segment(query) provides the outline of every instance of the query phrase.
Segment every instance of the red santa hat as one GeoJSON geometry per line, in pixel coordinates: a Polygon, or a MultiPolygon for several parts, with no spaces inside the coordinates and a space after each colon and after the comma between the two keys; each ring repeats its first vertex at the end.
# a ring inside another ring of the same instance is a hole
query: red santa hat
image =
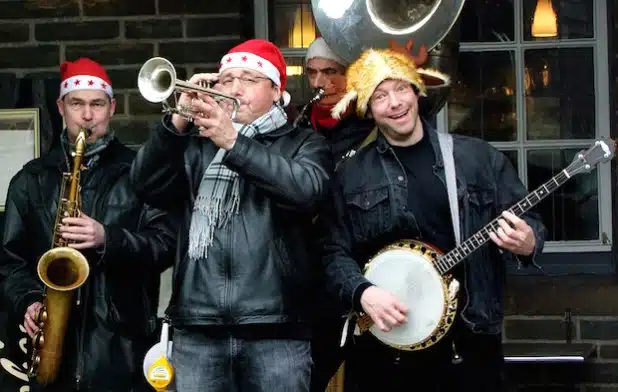
{"type": "Polygon", "coordinates": [[[104,68],[98,63],[88,58],[80,58],[74,62],[66,61],[60,66],[61,83],[60,90],[60,98],[70,92],[78,90],[98,90],[103,91],[111,98],[113,98],[113,92],[111,82],[104,68]]]}
{"type": "Polygon", "coordinates": [[[219,71],[220,73],[231,68],[244,68],[260,72],[281,88],[282,96],[283,106],[287,106],[291,98],[289,93],[285,89],[287,78],[285,59],[279,49],[271,42],[259,39],[251,39],[240,44],[231,49],[221,60],[219,71]]]}

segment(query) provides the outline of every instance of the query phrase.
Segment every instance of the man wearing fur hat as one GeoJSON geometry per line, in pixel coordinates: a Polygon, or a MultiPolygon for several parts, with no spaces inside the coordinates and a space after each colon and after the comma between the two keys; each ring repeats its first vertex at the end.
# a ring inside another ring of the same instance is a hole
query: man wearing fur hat
{"type": "MultiPolygon", "coordinates": [[[[329,149],[323,137],[309,129],[291,127],[281,105],[290,102],[286,90],[286,64],[280,51],[271,42],[255,39],[239,44],[222,57],[215,88],[239,100],[240,105],[233,122],[229,113],[209,96],[199,93],[198,97],[182,96],[179,103],[192,105],[196,112],[192,125],[179,115],[167,115],[139,152],[133,168],[133,181],[141,197],[154,205],[175,210],[185,218],[180,232],[171,304],[167,312],[174,326],[172,361],[176,371],[178,391],[279,391],[300,392],[309,390],[311,366],[310,346],[312,281],[310,277],[316,259],[309,256],[309,230],[318,205],[328,192],[332,166],[329,149]]],[[[215,79],[213,75],[195,75],[190,82],[215,79]]]]}
{"type": "Polygon", "coordinates": [[[327,280],[332,292],[338,293],[343,305],[360,315],[368,315],[376,328],[383,332],[389,332],[403,325],[418,310],[409,307],[386,287],[377,287],[364,277],[360,268],[380,249],[400,239],[418,239],[446,251],[454,248],[458,237],[465,240],[500,214],[499,228],[489,234],[492,241],[482,246],[451,272],[461,284],[456,320],[448,335],[431,347],[418,351],[399,350],[381,343],[369,332],[354,337],[346,368],[359,391],[407,391],[412,383],[421,382],[428,386],[423,391],[500,391],[503,360],[501,344],[505,263],[533,264],[535,256],[542,252],[545,230],[536,213],[527,213],[521,218],[504,211],[528,194],[514,169],[504,155],[483,140],[453,135],[453,145],[455,174],[453,199],[459,208],[459,217],[453,225],[445,169],[445,158],[442,154],[438,133],[418,115],[418,103],[426,93],[426,84],[437,85],[448,80],[446,76],[416,67],[410,57],[392,50],[367,50],[347,70],[347,93],[332,111],[336,117],[354,103],[358,116],[374,118],[376,124],[375,139],[340,165],[334,179],[333,203],[321,215],[319,221],[327,280]]]}
{"type": "MultiPolygon", "coordinates": [[[[2,243],[4,250],[0,259],[0,287],[14,314],[19,316],[29,337],[34,338],[42,329],[36,318],[43,306],[43,285],[36,272],[39,258],[52,247],[64,244],[83,253],[89,264],[89,274],[85,283],[73,292],[68,322],[64,326],[64,348],[56,378],[46,385],[41,385],[33,379],[30,390],[47,392],[86,391],[145,391],[149,389],[140,370],[145,352],[156,342],[156,312],[160,273],[172,264],[175,239],[175,230],[167,214],[144,205],[136,196],[129,183],[129,173],[135,153],[116,139],[109,126],[116,106],[111,81],[101,65],[87,58],[80,58],[74,62],[66,61],[60,68],[62,78],[57,106],[67,126],[61,133],[61,142],[48,153],[26,164],[11,180],[7,198],[2,243]],[[60,227],[54,227],[60,198],[68,194],[61,195],[62,172],[71,172],[76,139],[82,128],[88,129],[78,194],[80,215],[68,217],[61,215],[60,227]]],[[[56,328],[63,327],[57,322],[62,306],[53,300],[47,304],[47,323],[54,323],[56,328]]],[[[49,276],[53,284],[72,277],[68,275],[54,277],[54,269],[49,267],[49,276]]],[[[44,336],[43,349],[51,350],[49,336],[44,336]]],[[[39,366],[48,367],[52,358],[45,356],[39,366]]]]}

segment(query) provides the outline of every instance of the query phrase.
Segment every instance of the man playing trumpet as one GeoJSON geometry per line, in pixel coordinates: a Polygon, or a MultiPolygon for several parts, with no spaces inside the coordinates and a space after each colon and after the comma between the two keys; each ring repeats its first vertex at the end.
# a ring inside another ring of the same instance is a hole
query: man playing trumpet
{"type": "MultiPolygon", "coordinates": [[[[140,196],[153,205],[178,211],[184,218],[180,232],[171,305],[167,312],[174,326],[172,362],[177,374],[176,385],[179,391],[308,391],[311,371],[310,342],[310,273],[312,260],[308,252],[308,233],[317,205],[327,192],[332,165],[328,146],[322,137],[311,130],[289,126],[281,105],[289,103],[289,95],[285,92],[286,64],[280,52],[272,43],[261,40],[249,40],[233,48],[222,58],[215,88],[241,102],[234,119],[207,93],[183,93],[178,104],[192,107],[193,124],[178,114],[167,115],[139,152],[132,171],[133,182],[140,196]],[[201,137],[187,137],[193,131],[201,137]]],[[[214,81],[213,76],[195,75],[189,82],[214,81]]]]}

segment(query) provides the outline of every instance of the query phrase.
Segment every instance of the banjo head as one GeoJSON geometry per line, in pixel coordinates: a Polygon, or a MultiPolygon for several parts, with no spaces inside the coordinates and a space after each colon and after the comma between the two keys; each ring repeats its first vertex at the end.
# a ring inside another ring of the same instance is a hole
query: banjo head
{"type": "Polygon", "coordinates": [[[416,241],[408,240],[391,245],[381,251],[371,259],[365,268],[365,277],[375,285],[389,291],[408,308],[408,321],[404,325],[394,328],[389,332],[383,332],[373,325],[368,330],[383,343],[396,348],[406,350],[413,350],[431,345],[425,343],[437,334],[449,309],[449,293],[447,283],[434,267],[433,263],[436,257],[440,255],[439,251],[427,245],[416,241]]]}

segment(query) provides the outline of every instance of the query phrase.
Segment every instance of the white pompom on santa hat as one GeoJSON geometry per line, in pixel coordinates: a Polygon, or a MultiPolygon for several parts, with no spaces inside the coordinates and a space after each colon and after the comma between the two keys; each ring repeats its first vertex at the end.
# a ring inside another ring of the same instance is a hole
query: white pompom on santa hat
{"type": "Polygon", "coordinates": [[[272,43],[268,41],[260,39],[251,39],[240,44],[234,47],[221,59],[219,73],[232,68],[244,68],[256,71],[264,75],[280,87],[282,95],[282,106],[287,106],[291,100],[291,96],[285,89],[287,79],[286,64],[284,57],[278,48],[272,43]]]}
{"type": "Polygon", "coordinates": [[[60,89],[60,97],[61,99],[68,93],[79,90],[97,90],[104,91],[110,98],[113,98],[113,93],[111,81],[104,68],[98,63],[88,58],[80,58],[73,62],[69,61],[65,61],[60,67],[61,84],[60,89]]]}

